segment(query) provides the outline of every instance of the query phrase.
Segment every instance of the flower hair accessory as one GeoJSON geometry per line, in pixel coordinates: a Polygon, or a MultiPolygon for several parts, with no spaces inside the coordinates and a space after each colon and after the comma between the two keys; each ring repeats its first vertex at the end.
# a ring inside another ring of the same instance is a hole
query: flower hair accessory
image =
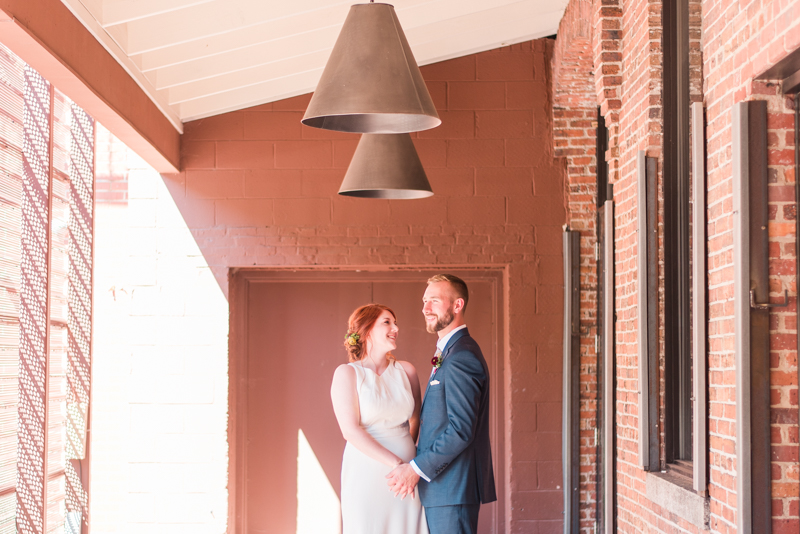
{"type": "Polygon", "coordinates": [[[357,345],[360,339],[360,337],[358,333],[354,332],[350,332],[345,336],[345,340],[349,345],[353,346],[357,345]]]}

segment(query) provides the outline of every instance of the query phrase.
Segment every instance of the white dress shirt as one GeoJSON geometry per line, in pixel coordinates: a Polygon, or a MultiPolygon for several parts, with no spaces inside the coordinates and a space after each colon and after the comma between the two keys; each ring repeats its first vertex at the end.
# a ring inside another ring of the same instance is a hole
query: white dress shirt
{"type": "MultiPolygon", "coordinates": [[[[436,346],[438,351],[443,352],[449,341],[454,334],[459,331],[466,328],[466,323],[460,326],[455,328],[443,337],[438,340],[436,346]]],[[[430,478],[426,476],[416,464],[414,460],[410,460],[410,465],[419,476],[428,482],[430,482],[430,478]]]]}

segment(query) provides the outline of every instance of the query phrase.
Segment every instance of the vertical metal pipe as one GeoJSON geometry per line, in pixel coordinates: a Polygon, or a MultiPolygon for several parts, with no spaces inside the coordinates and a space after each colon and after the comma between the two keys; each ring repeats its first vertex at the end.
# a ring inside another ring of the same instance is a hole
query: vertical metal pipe
{"type": "Polygon", "coordinates": [[[733,183],[734,311],[736,384],[736,455],[737,533],[752,534],[751,467],[750,381],[750,316],[749,293],[750,289],[749,244],[749,115],[747,102],[734,104],[732,122],[732,177],[733,183]]]}
{"type": "MultiPolygon", "coordinates": [[[[796,259],[797,263],[796,272],[796,313],[797,347],[798,361],[797,365],[798,381],[798,387],[800,387],[800,92],[794,94],[794,157],[795,167],[794,171],[796,200],[796,259]]],[[[798,423],[800,426],[800,395],[798,401],[798,423]]]]}
{"type": "Polygon", "coordinates": [[[767,107],[765,101],[749,101],[748,106],[748,159],[749,237],[750,299],[748,299],[750,318],[750,387],[751,479],[752,485],[749,491],[751,495],[753,530],[761,534],[770,534],[772,525],[771,472],[770,385],[770,343],[769,308],[761,305],[752,306],[751,300],[769,305],[769,250],[768,219],[767,107]]]}
{"type": "Polygon", "coordinates": [[[609,534],[615,532],[615,386],[614,331],[615,327],[614,278],[614,200],[607,200],[604,205],[603,230],[603,304],[603,435],[604,439],[603,456],[603,484],[604,504],[603,513],[604,533],[609,534]]]}
{"type": "Polygon", "coordinates": [[[564,534],[578,534],[580,527],[579,473],[580,469],[580,287],[579,281],[580,249],[580,233],[566,230],[563,234],[564,288],[563,378],[562,427],[563,490],[564,494],[564,534]]]}
{"type": "Polygon", "coordinates": [[[706,382],[707,378],[706,303],[706,278],[707,274],[706,245],[705,154],[704,110],[702,102],[692,103],[692,158],[693,168],[692,177],[693,195],[692,218],[693,250],[692,269],[692,290],[693,378],[692,384],[693,388],[693,489],[705,496],[707,489],[707,411],[706,382]]]}
{"type": "Polygon", "coordinates": [[[571,381],[569,380],[571,363],[572,341],[571,329],[572,325],[571,294],[571,288],[572,282],[571,278],[572,268],[570,231],[565,229],[562,235],[563,257],[564,297],[563,322],[563,361],[562,378],[563,382],[562,401],[562,480],[564,511],[563,528],[564,534],[570,534],[571,530],[572,505],[571,494],[571,473],[573,467],[571,463],[571,443],[572,439],[570,419],[571,405],[571,381]]]}
{"type": "Polygon", "coordinates": [[[639,466],[646,470],[650,470],[650,419],[649,400],[652,393],[650,387],[648,313],[648,265],[647,244],[648,240],[647,223],[647,197],[646,156],[644,151],[638,151],[637,158],[637,312],[638,327],[637,331],[638,353],[638,431],[639,435],[638,446],[639,466]]]}
{"type": "Polygon", "coordinates": [[[657,471],[660,467],[658,425],[658,378],[657,373],[658,359],[656,338],[657,320],[656,306],[657,300],[657,289],[656,266],[657,262],[656,209],[656,158],[647,158],[644,151],[639,151],[637,158],[637,269],[638,285],[637,289],[638,307],[638,373],[639,393],[638,402],[639,438],[638,442],[639,466],[646,471],[657,471]]]}

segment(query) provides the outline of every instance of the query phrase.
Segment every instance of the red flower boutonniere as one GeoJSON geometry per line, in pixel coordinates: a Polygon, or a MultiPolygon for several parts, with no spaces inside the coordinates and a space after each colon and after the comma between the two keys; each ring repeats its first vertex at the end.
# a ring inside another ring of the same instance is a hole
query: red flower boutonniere
{"type": "Polygon", "coordinates": [[[432,359],[431,362],[432,366],[436,369],[440,368],[442,363],[442,356],[441,352],[437,351],[435,355],[432,359]]]}

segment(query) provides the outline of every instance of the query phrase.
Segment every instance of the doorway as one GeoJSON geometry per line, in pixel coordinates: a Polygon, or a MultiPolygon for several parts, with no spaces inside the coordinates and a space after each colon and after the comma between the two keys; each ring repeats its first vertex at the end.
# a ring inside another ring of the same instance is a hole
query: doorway
{"type": "MultiPolygon", "coordinates": [[[[437,337],[426,332],[421,313],[421,300],[427,278],[440,271],[415,270],[363,272],[238,270],[231,277],[230,421],[229,426],[230,453],[229,492],[231,524],[237,534],[323,534],[340,532],[339,504],[341,459],[345,444],[334,417],[329,392],[334,368],[348,360],[342,344],[349,314],[360,305],[372,302],[385,304],[396,312],[400,329],[396,358],[413,362],[419,373],[423,396],[437,337]]],[[[479,533],[492,534],[503,531],[503,377],[502,271],[476,270],[448,270],[464,279],[470,288],[470,301],[466,317],[470,333],[481,347],[490,370],[492,452],[499,501],[481,508],[479,533]]]]}

